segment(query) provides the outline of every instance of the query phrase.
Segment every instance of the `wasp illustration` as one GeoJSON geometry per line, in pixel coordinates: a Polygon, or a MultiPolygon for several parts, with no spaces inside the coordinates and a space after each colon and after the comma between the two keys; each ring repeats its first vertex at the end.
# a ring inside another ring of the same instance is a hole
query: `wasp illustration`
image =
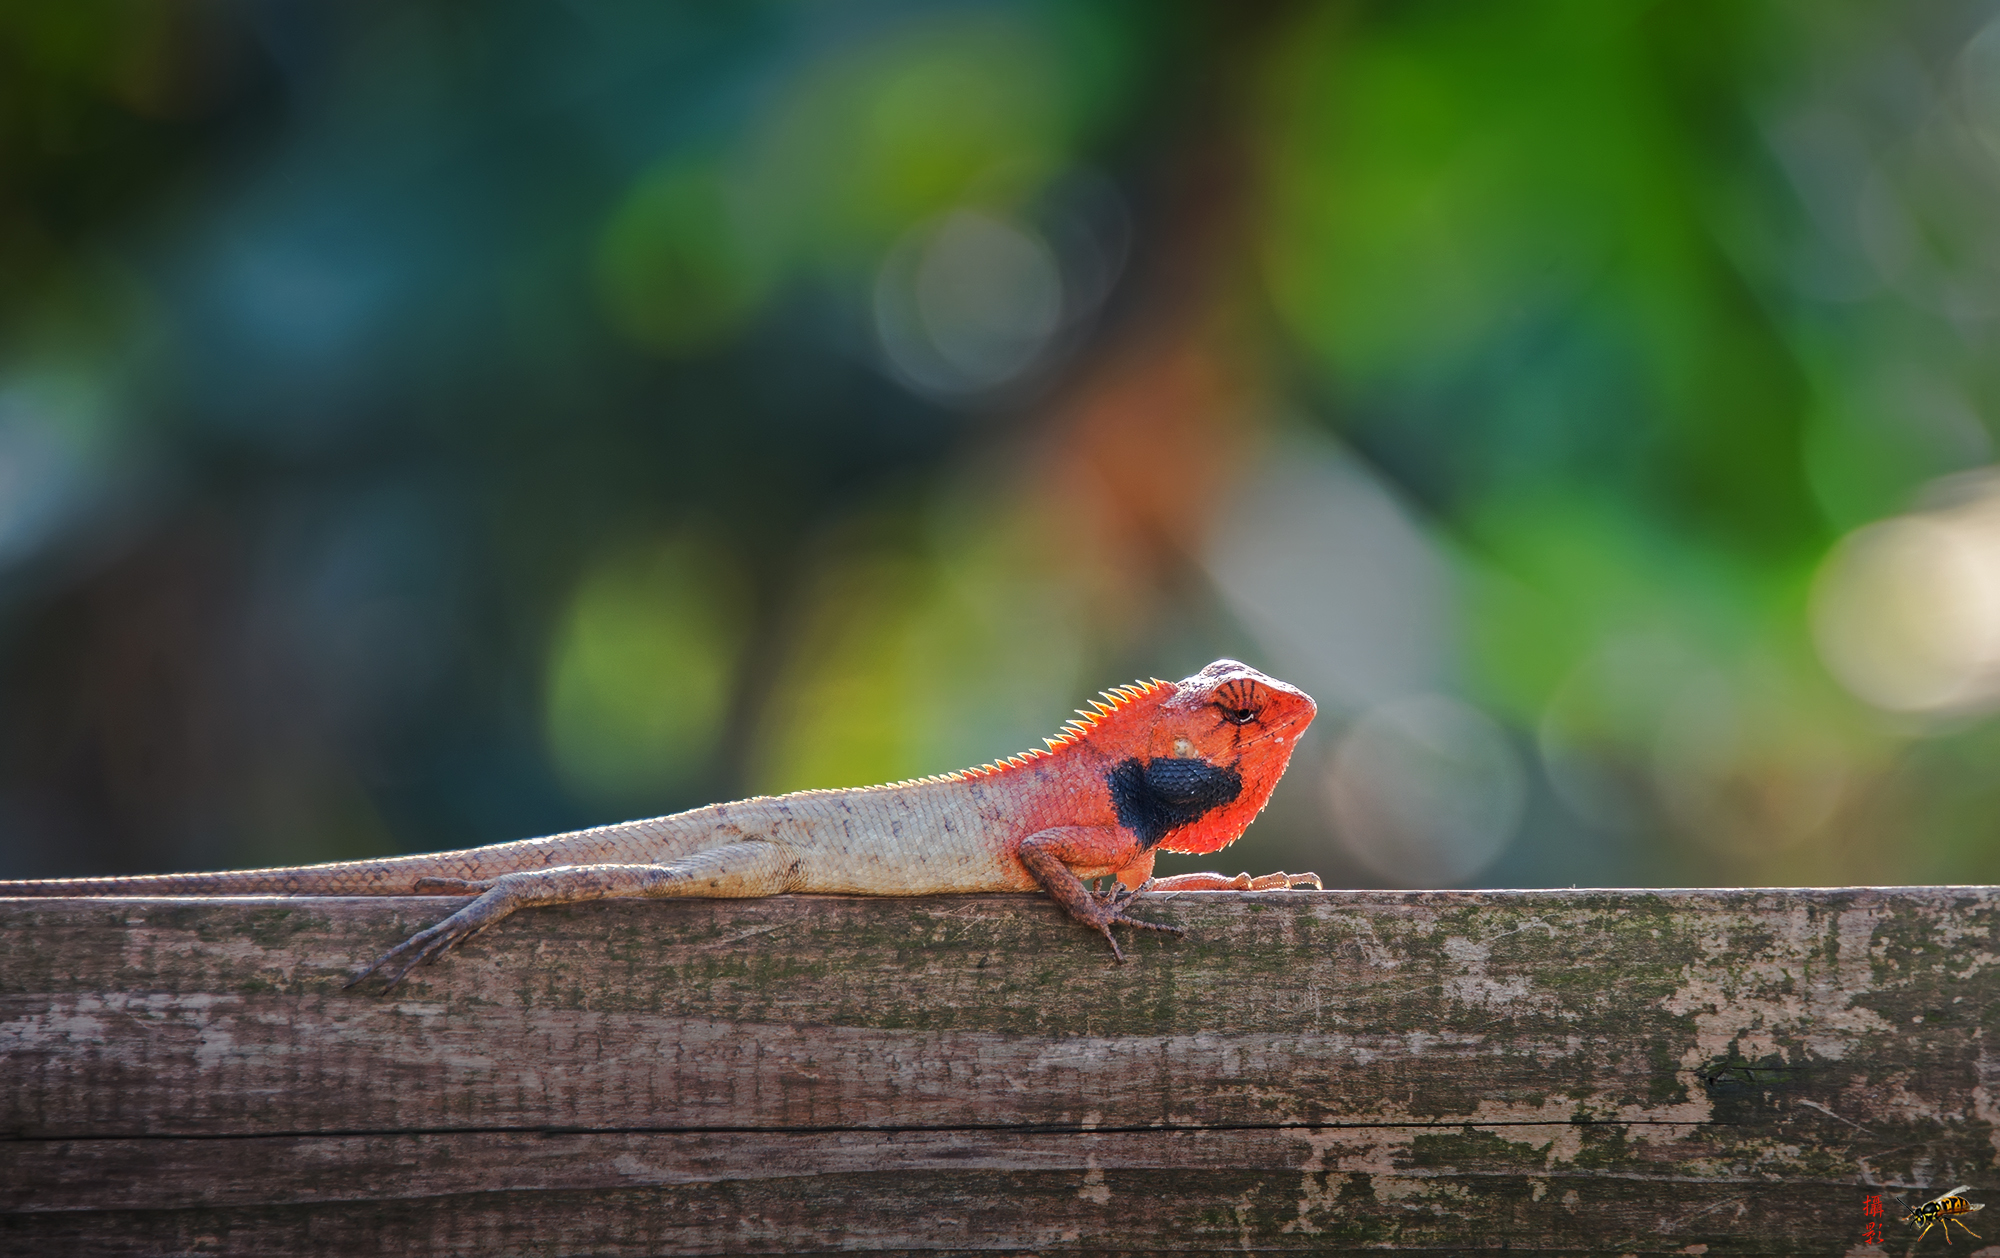
{"type": "Polygon", "coordinates": [[[1934,1226],[1942,1226],[1946,1241],[1950,1242],[1949,1226],[1955,1222],[1970,1235],[1981,1238],[1956,1216],[1974,1212],[1984,1209],[1984,1203],[1971,1203],[1962,1194],[1968,1190],[1969,1184],[1952,1188],[1942,1195],[1913,1208],[1902,1220],[1907,1224],[1922,1224],[1917,1236],[1918,1241],[1934,1226]]]}

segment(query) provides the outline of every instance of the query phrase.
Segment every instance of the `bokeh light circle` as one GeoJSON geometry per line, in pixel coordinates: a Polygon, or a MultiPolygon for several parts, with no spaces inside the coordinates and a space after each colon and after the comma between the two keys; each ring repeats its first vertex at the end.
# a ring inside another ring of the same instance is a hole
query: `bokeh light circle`
{"type": "Polygon", "coordinates": [[[886,258],[875,284],[875,319],[879,343],[894,374],[921,392],[948,396],[983,392],[1012,382],[1035,365],[1062,324],[1063,288],[1059,265],[1046,243],[1028,228],[977,210],[963,209],[911,231],[886,258]]]}
{"type": "Polygon", "coordinates": [[[1499,726],[1479,711],[1444,695],[1409,696],[1374,708],[1347,730],[1332,756],[1326,786],[1340,841],[1365,866],[1393,884],[1407,886],[1451,886],[1466,883],[1500,855],[1518,827],[1525,804],[1526,784],[1520,761],[1499,726]]]}
{"type": "Polygon", "coordinates": [[[1868,525],[1845,538],[1824,562],[1813,593],[1812,626],[1821,657],[1834,676],[1857,697],[1889,711],[1917,714],[1988,707],[2000,692],[2000,531],[1947,515],[1910,515],[1868,525]]]}

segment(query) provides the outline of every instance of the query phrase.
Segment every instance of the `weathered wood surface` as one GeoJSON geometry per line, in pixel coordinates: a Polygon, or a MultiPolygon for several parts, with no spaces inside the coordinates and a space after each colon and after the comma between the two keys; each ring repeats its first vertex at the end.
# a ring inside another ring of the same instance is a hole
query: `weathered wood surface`
{"type": "Polygon", "coordinates": [[[1122,968],[1039,897],[614,902],[519,914],[388,997],[341,990],[349,969],[440,914],[439,900],[0,900],[0,1250],[11,1253],[733,1253],[827,1249],[946,1251],[1474,1250],[1592,1254],[1905,1252],[1910,1229],[1862,1210],[1879,1193],[1889,1215],[1957,1183],[1996,1186],[1995,920],[2000,888],[1781,891],[1187,894],[1149,899],[1145,911],[1191,928],[1190,939],[1140,935],[1122,968]],[[1862,1246],[1873,1221],[1890,1250],[1862,1246]]]}

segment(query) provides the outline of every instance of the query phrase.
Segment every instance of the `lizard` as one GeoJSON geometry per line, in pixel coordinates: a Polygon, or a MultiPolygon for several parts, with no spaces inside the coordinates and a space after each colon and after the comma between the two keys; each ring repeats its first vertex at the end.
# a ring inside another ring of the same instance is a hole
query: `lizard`
{"type": "Polygon", "coordinates": [[[1040,747],[974,768],[875,787],[812,790],[712,805],[662,817],[434,854],[223,872],[0,881],[0,896],[415,895],[475,897],[435,925],[416,933],[352,977],[350,988],[375,973],[389,991],[411,971],[522,908],[621,897],[755,897],[789,892],[873,895],[1045,891],[1070,917],[1103,935],[1117,961],[1125,961],[1113,924],[1183,934],[1182,928],[1130,917],[1132,900],[1144,891],[1319,888],[1316,874],[1152,876],[1157,852],[1214,853],[1237,839],[1266,803],[1317,707],[1304,691],[1225,658],[1177,683],[1154,679],[1110,689],[1040,747]]]}

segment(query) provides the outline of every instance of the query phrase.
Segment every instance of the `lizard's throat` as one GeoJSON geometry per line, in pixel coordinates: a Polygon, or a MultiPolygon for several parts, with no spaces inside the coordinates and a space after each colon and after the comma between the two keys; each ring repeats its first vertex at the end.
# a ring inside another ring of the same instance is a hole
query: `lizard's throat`
{"type": "MultiPolygon", "coordinates": [[[[1120,825],[1133,833],[1144,849],[1166,844],[1170,850],[1209,850],[1213,848],[1187,849],[1182,846],[1205,821],[1229,810],[1243,795],[1244,782],[1236,767],[1216,765],[1199,757],[1156,757],[1145,761],[1135,757],[1117,763],[1104,777],[1120,825]]],[[[1233,839],[1233,833],[1215,846],[1233,839]]]]}

